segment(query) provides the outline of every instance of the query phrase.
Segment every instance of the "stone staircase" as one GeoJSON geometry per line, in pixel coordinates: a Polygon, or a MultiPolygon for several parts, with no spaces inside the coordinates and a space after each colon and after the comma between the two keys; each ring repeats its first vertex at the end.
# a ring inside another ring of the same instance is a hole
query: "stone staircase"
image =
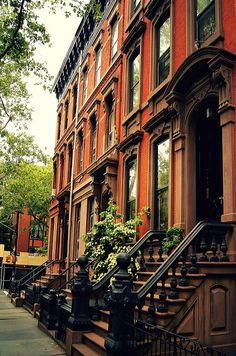
{"type": "MultiPolygon", "coordinates": [[[[228,287],[223,287],[218,291],[217,283],[222,283],[226,280],[225,286],[229,287],[231,282],[234,281],[235,289],[236,271],[236,262],[223,261],[217,260],[215,252],[209,255],[208,261],[201,261],[201,257],[200,253],[195,255],[196,261],[189,257],[184,261],[179,260],[175,267],[174,273],[169,270],[164,279],[158,280],[155,287],[151,293],[147,293],[145,299],[144,303],[141,307],[142,313],[142,320],[170,331],[176,331],[187,337],[194,338],[198,337],[201,341],[209,344],[209,337],[202,340],[199,336],[201,332],[200,328],[205,328],[204,320],[201,327],[198,324],[198,331],[194,325],[198,323],[200,314],[209,316],[209,304],[207,300],[210,298],[219,298],[224,303],[223,289],[228,287]],[[213,294],[206,297],[206,305],[202,301],[204,290],[211,294],[211,288],[215,289],[213,294]]],[[[71,355],[75,356],[82,355],[87,356],[106,355],[105,345],[105,340],[108,334],[109,316],[109,312],[105,310],[100,310],[100,321],[92,321],[92,327],[90,332],[83,332],[81,336],[81,343],[73,343],[71,355]]],[[[133,289],[138,292],[154,275],[165,261],[172,257],[163,256],[163,262],[156,262],[160,256],[152,256],[152,262],[148,253],[150,246],[146,245],[143,256],[145,263],[145,271],[136,271],[136,278],[133,282],[133,289]]],[[[139,311],[136,305],[135,312],[135,319],[138,320],[139,311]]],[[[217,319],[214,315],[209,318],[217,319]]],[[[215,339],[217,341],[217,332],[215,339]]],[[[236,343],[236,334],[235,336],[235,345],[236,343]]]]}

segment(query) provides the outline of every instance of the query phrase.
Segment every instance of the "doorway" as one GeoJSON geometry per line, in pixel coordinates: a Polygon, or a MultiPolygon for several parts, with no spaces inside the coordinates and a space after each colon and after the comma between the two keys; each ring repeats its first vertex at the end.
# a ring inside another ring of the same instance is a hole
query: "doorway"
{"type": "Polygon", "coordinates": [[[203,102],[196,112],[195,116],[196,128],[196,222],[203,220],[214,220],[219,221],[223,212],[223,183],[222,160],[222,133],[220,123],[220,118],[217,112],[218,104],[216,100],[203,102]]]}

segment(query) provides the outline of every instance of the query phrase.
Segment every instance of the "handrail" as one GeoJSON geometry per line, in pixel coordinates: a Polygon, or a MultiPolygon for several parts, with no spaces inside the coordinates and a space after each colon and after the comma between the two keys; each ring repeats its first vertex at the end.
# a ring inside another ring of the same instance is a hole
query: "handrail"
{"type": "Polygon", "coordinates": [[[63,271],[56,277],[47,285],[48,290],[49,290],[51,285],[55,284],[56,281],[61,279],[61,277],[65,275],[67,272],[68,271],[76,265],[77,265],[77,261],[74,262],[68,267],[63,271]]]}
{"type": "Polygon", "coordinates": [[[56,262],[54,261],[56,260],[49,260],[49,263],[48,263],[43,266],[42,264],[41,267],[42,267],[38,272],[34,273],[32,277],[29,278],[21,284],[21,287],[28,283],[34,278],[38,276],[45,268],[49,267],[56,262]]]}
{"type": "Polygon", "coordinates": [[[173,264],[181,255],[195,238],[200,233],[205,229],[211,227],[215,227],[227,229],[232,228],[232,224],[210,221],[200,221],[190,232],[178,246],[172,253],[160,266],[156,271],[146,282],[137,292],[138,299],[141,299],[146,296],[152,286],[156,284],[161,278],[170,269],[173,264]]]}
{"type": "MultiPolygon", "coordinates": [[[[128,253],[130,257],[134,256],[137,253],[141,246],[145,244],[150,237],[152,235],[159,236],[164,238],[166,236],[166,232],[165,231],[157,230],[150,230],[141,238],[138,241],[131,249],[128,253]]],[[[93,292],[95,292],[108,282],[113,275],[118,272],[119,268],[118,265],[116,265],[99,281],[93,285],[93,292]]]]}
{"type": "Polygon", "coordinates": [[[34,275],[37,270],[45,267],[45,263],[46,264],[51,260],[46,260],[46,261],[41,264],[41,265],[36,267],[36,268],[32,270],[16,282],[19,282],[21,284],[23,280],[27,277],[28,277],[32,274],[34,275]]]}
{"type": "MultiPolygon", "coordinates": [[[[60,293],[61,290],[64,289],[65,286],[70,283],[75,279],[76,275],[75,275],[72,277],[61,286],[59,287],[61,288],[57,289],[57,293],[60,293]]],[[[85,268],[86,270],[93,264],[95,260],[93,260],[89,261],[89,262],[85,268]]],[[[78,263],[76,260],[76,264],[78,263]]],[[[66,271],[65,269],[64,273],[66,271]]]]}

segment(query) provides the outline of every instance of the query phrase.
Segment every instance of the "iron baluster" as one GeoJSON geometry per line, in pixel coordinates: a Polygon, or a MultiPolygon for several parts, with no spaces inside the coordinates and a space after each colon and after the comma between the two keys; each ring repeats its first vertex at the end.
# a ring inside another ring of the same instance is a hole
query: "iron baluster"
{"type": "Polygon", "coordinates": [[[91,319],[95,321],[99,321],[101,318],[99,304],[98,299],[98,295],[96,295],[95,298],[95,304],[93,308],[93,311],[91,319]]]}
{"type": "Polygon", "coordinates": [[[182,262],[181,271],[180,271],[181,273],[181,277],[179,283],[180,286],[188,286],[188,278],[187,280],[186,276],[188,272],[186,264],[186,251],[184,251],[182,255],[182,262]]]}
{"type": "Polygon", "coordinates": [[[168,311],[167,302],[167,297],[165,284],[168,277],[168,274],[166,273],[162,276],[161,280],[161,284],[162,284],[161,290],[159,295],[159,299],[160,303],[158,309],[159,312],[164,313],[168,311]]]}
{"type": "Polygon", "coordinates": [[[146,271],[145,259],[144,254],[144,246],[143,246],[139,249],[141,250],[141,254],[139,264],[140,262],[140,269],[138,269],[142,272],[146,271]]]}
{"type": "Polygon", "coordinates": [[[169,298],[172,299],[178,299],[179,295],[179,293],[176,287],[177,287],[178,281],[177,283],[176,271],[176,267],[177,267],[175,263],[172,267],[172,274],[170,282],[171,291],[169,295],[169,298]]]}
{"type": "Polygon", "coordinates": [[[142,309],[145,304],[145,298],[140,298],[142,299],[139,299],[137,304],[138,310],[138,321],[137,319],[138,326],[140,322],[142,325],[143,320],[142,315],[142,309]]]}
{"type": "Polygon", "coordinates": [[[202,251],[202,255],[199,259],[200,262],[208,261],[208,258],[206,254],[207,250],[207,248],[206,239],[204,234],[202,234],[201,242],[200,247],[201,253],[202,251]]]}
{"type": "Polygon", "coordinates": [[[147,322],[152,325],[156,325],[155,311],[156,311],[154,295],[155,295],[157,288],[155,284],[150,290],[150,303],[148,309],[148,317],[147,322]]]}
{"type": "Polygon", "coordinates": [[[192,250],[190,258],[191,264],[189,271],[189,273],[193,274],[197,274],[199,272],[197,264],[196,247],[196,245],[194,244],[192,244],[192,250]]]}
{"type": "Polygon", "coordinates": [[[163,254],[163,238],[164,237],[160,236],[158,238],[158,253],[159,257],[157,258],[157,262],[163,262],[164,260],[162,256],[163,254]]]}
{"type": "Polygon", "coordinates": [[[60,340],[61,339],[62,325],[63,321],[62,319],[63,315],[62,312],[61,307],[63,304],[67,304],[66,298],[66,294],[65,293],[61,293],[58,295],[57,304],[57,316],[56,329],[55,334],[56,338],[60,340]]]}
{"type": "Polygon", "coordinates": [[[131,269],[132,277],[133,281],[136,281],[137,279],[137,275],[136,260],[136,254],[134,254],[131,258],[131,269]]]}
{"type": "Polygon", "coordinates": [[[224,235],[222,238],[222,240],[221,244],[220,249],[223,254],[223,256],[221,256],[220,261],[223,262],[229,262],[229,258],[227,254],[227,251],[228,249],[225,237],[224,235]]]}
{"type": "Polygon", "coordinates": [[[154,253],[153,242],[153,236],[151,235],[149,239],[150,242],[148,250],[150,258],[149,256],[148,261],[149,262],[153,262],[155,261],[153,257],[154,253]]]}
{"type": "Polygon", "coordinates": [[[213,255],[210,259],[210,262],[218,262],[219,260],[218,256],[217,255],[217,245],[215,235],[213,235],[212,240],[211,246],[211,250],[213,255]]]}

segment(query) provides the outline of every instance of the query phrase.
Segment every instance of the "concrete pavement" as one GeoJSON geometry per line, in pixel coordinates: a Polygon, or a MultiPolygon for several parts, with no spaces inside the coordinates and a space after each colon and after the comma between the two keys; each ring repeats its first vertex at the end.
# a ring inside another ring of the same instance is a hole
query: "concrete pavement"
{"type": "Polygon", "coordinates": [[[37,326],[37,320],[23,308],[17,308],[12,305],[9,299],[4,291],[0,291],[0,356],[47,356],[52,355],[57,356],[62,355],[66,355],[64,350],[59,347],[52,339],[41,331],[37,326]]]}

